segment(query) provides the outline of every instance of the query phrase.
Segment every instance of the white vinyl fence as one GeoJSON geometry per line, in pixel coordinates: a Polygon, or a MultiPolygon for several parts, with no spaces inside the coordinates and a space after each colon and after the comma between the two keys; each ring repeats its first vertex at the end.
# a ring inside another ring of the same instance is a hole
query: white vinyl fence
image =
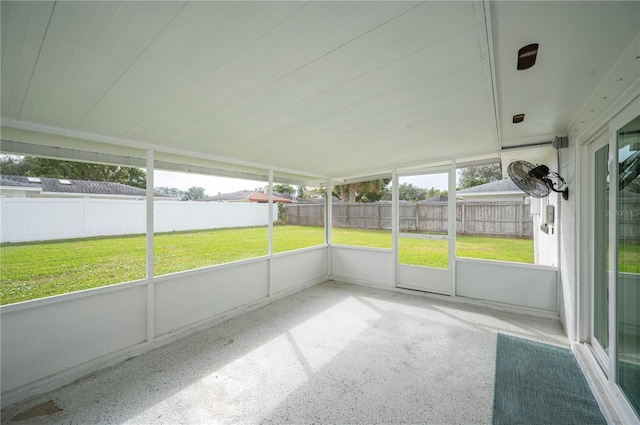
{"type": "MultiPolygon", "coordinates": [[[[22,242],[118,235],[139,234],[145,233],[145,201],[83,198],[0,198],[0,242],[22,242]]],[[[221,203],[166,201],[154,201],[154,232],[184,231],[235,227],[268,226],[268,204],[248,203],[221,203]]],[[[273,205],[274,217],[277,217],[277,206],[273,205]]]]}

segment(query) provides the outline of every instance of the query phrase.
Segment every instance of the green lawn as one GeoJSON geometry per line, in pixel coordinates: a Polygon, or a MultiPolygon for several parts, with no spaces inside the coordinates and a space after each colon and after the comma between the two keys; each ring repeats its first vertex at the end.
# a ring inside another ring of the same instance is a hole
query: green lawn
{"type": "MultiPolygon", "coordinates": [[[[94,238],[28,243],[6,243],[0,245],[0,260],[2,264],[0,278],[2,305],[85,289],[145,278],[145,239],[143,235],[130,236],[94,238]]],[[[155,254],[155,276],[267,255],[268,227],[254,227],[157,234],[154,238],[155,254]]],[[[533,243],[531,239],[521,239],[460,236],[457,240],[458,256],[533,263],[533,243]]],[[[438,262],[446,258],[446,242],[419,239],[400,239],[400,261],[406,264],[426,265],[438,267],[438,262]]],[[[274,249],[276,253],[322,244],[324,240],[324,229],[315,227],[295,226],[274,226],[274,249]]],[[[335,228],[332,235],[333,243],[340,244],[385,248],[391,248],[391,231],[385,231],[335,228]]]]}
{"type": "MultiPolygon", "coordinates": [[[[527,263],[534,264],[533,239],[498,237],[470,236],[460,235],[456,239],[456,255],[460,257],[527,263]]],[[[436,240],[401,238],[399,242],[399,251],[400,263],[405,264],[442,268],[446,268],[448,260],[448,245],[446,241],[436,240]]],[[[382,248],[391,248],[392,244],[391,231],[334,228],[332,238],[333,244],[355,245],[382,248]]]]}

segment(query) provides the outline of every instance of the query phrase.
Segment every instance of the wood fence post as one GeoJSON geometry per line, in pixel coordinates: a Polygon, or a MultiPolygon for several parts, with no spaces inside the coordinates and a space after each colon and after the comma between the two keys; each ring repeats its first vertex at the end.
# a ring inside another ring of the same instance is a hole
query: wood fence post
{"type": "Polygon", "coordinates": [[[515,216],[516,224],[516,231],[519,237],[522,237],[523,232],[522,219],[521,221],[520,217],[522,214],[522,203],[518,202],[516,205],[516,218],[515,216]]]}

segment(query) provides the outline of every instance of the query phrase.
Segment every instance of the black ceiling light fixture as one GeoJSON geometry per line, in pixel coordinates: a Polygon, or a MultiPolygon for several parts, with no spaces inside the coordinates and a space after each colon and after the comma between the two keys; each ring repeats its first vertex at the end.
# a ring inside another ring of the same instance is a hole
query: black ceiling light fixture
{"type": "Polygon", "coordinates": [[[524,121],[525,114],[517,114],[512,117],[512,121],[515,125],[515,123],[520,123],[524,121]]]}
{"type": "Polygon", "coordinates": [[[525,70],[530,68],[535,65],[536,60],[539,46],[536,42],[523,47],[519,49],[518,53],[517,70],[525,70]]]}

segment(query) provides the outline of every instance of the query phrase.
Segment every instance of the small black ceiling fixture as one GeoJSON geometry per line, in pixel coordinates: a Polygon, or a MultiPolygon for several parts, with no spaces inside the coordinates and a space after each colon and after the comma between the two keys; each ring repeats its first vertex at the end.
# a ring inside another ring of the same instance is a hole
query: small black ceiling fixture
{"type": "Polygon", "coordinates": [[[518,53],[517,70],[523,70],[531,68],[535,64],[537,56],[539,44],[534,43],[523,47],[519,49],[518,53]]]}
{"type": "Polygon", "coordinates": [[[524,121],[525,114],[517,114],[512,117],[512,122],[515,123],[520,123],[524,121]]]}

